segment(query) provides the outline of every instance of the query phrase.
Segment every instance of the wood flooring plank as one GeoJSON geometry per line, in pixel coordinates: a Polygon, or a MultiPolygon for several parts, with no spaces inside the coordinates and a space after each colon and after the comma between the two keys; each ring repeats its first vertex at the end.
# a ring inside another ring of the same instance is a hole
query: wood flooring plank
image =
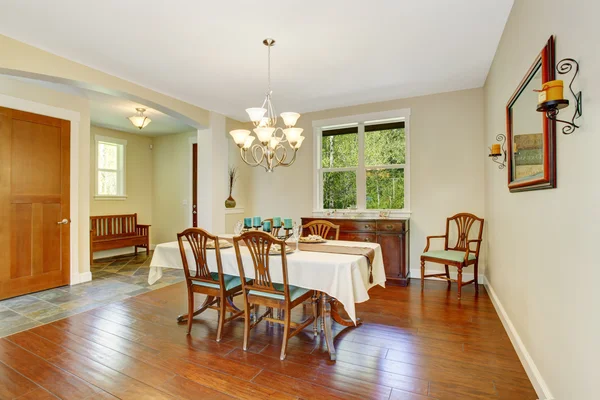
{"type": "Polygon", "coordinates": [[[22,396],[38,389],[38,386],[31,381],[12,369],[0,362],[0,399],[10,399],[22,396]]]}
{"type": "Polygon", "coordinates": [[[206,387],[198,383],[182,377],[178,375],[161,385],[161,389],[178,398],[192,400],[204,399],[219,400],[233,399],[233,397],[206,387]]]}
{"type": "Polygon", "coordinates": [[[298,396],[292,396],[274,389],[268,388],[221,373],[175,358],[164,360],[165,365],[169,365],[173,371],[179,375],[202,385],[231,396],[235,398],[248,400],[257,399],[296,399],[298,396]]]}
{"type": "Polygon", "coordinates": [[[361,395],[370,398],[387,399],[391,392],[391,388],[368,382],[342,375],[331,375],[319,374],[319,370],[312,366],[303,365],[285,360],[281,361],[274,357],[268,357],[261,354],[249,354],[240,349],[235,349],[227,357],[233,359],[290,377],[308,380],[321,385],[349,393],[361,395]]]}
{"type": "Polygon", "coordinates": [[[394,389],[391,394],[389,400],[432,400],[436,398],[434,398],[417,394],[394,389]]]}
{"type": "Polygon", "coordinates": [[[149,364],[139,359],[133,358],[101,345],[59,329],[54,326],[49,325],[45,325],[31,331],[36,334],[67,349],[135,379],[152,387],[157,388],[164,383],[176,375],[172,372],[149,364]]]}
{"type": "Polygon", "coordinates": [[[52,358],[65,352],[64,348],[56,344],[44,339],[30,331],[25,331],[7,337],[6,339],[44,359],[52,358]]]}
{"type": "Polygon", "coordinates": [[[158,400],[171,399],[174,397],[162,391],[157,390],[150,386],[92,360],[78,354],[71,352],[66,352],[49,360],[53,364],[87,381],[113,395],[121,399],[154,399],[158,400]]]}
{"type": "Polygon", "coordinates": [[[41,388],[31,391],[26,394],[15,399],[16,400],[55,400],[59,398],[55,396],[49,392],[41,388]]]}
{"type": "Polygon", "coordinates": [[[268,371],[262,371],[253,381],[257,384],[277,390],[281,390],[293,396],[298,396],[304,399],[349,399],[362,400],[366,397],[359,396],[355,396],[349,393],[340,391],[299,379],[294,378],[268,371]]]}
{"type": "Polygon", "coordinates": [[[94,394],[99,392],[98,388],[79,378],[59,368],[5,339],[0,339],[0,361],[10,367],[35,383],[49,391],[58,397],[64,399],[72,399],[77,400],[84,399],[94,394]]]}

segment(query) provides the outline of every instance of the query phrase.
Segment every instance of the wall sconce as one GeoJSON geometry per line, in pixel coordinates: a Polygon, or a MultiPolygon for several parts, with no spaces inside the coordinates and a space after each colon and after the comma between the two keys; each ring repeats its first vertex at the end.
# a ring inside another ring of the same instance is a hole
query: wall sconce
{"type": "Polygon", "coordinates": [[[498,143],[493,144],[491,148],[490,147],[490,152],[489,156],[493,162],[499,164],[498,169],[504,169],[506,165],[507,156],[506,147],[506,136],[503,134],[498,134],[495,139],[502,142],[502,144],[498,143]],[[502,161],[499,161],[499,157],[503,157],[502,161]]]}
{"type": "Polygon", "coordinates": [[[560,110],[569,106],[569,100],[563,98],[563,81],[558,80],[546,82],[540,92],[539,101],[537,112],[545,112],[548,119],[566,124],[562,130],[563,134],[569,134],[573,133],[575,129],[581,127],[575,124],[575,120],[582,116],[582,93],[580,90],[577,94],[572,90],[572,85],[579,71],[579,64],[574,59],[566,58],[557,63],[556,69],[559,74],[568,74],[575,66],[575,72],[571,81],[569,84],[569,88],[575,100],[575,108],[573,116],[570,122],[563,120],[557,118],[560,110]]]}

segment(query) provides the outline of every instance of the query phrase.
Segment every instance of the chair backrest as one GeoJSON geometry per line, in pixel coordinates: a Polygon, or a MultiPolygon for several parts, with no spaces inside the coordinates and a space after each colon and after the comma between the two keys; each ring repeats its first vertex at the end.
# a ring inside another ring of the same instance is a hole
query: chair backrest
{"type": "Polygon", "coordinates": [[[315,220],[303,225],[303,232],[306,228],[308,230],[309,234],[318,235],[325,239],[328,239],[329,231],[334,228],[335,232],[335,240],[339,239],[340,226],[332,223],[332,222],[325,220],[315,220]]]}
{"type": "Polygon", "coordinates": [[[218,280],[221,288],[224,288],[224,283],[219,242],[217,237],[200,228],[189,228],[182,232],[177,234],[178,242],[186,279],[190,285],[192,281],[200,281],[216,283],[217,281],[212,277],[207,260],[207,244],[210,240],[214,242],[215,249],[208,249],[209,252],[215,252],[215,256],[218,274],[218,280]],[[185,238],[192,251],[194,259],[194,265],[190,269],[186,252],[185,238]]]}
{"type": "Polygon", "coordinates": [[[93,237],[105,239],[130,236],[136,236],[137,214],[124,214],[122,215],[90,216],[90,228],[93,237]]]}
{"type": "Polygon", "coordinates": [[[289,291],[287,267],[287,260],[285,252],[285,241],[276,238],[268,233],[260,231],[248,231],[234,238],[234,244],[237,257],[239,272],[243,287],[245,291],[254,290],[269,293],[284,295],[285,299],[289,301],[289,291]],[[254,279],[251,284],[247,283],[240,248],[240,242],[243,242],[249,251],[252,258],[254,273],[254,279]],[[271,262],[269,262],[276,257],[281,257],[281,264],[284,290],[283,292],[276,289],[271,278],[271,262]],[[270,249],[274,245],[278,245],[282,248],[281,255],[269,255],[270,249]]]}
{"type": "Polygon", "coordinates": [[[280,227],[274,227],[273,222],[273,218],[268,218],[270,219],[264,219],[263,222],[270,222],[271,230],[271,232],[270,232],[273,236],[277,237],[280,229],[282,228],[280,227]]]}
{"type": "MultiPolygon", "coordinates": [[[[468,241],[474,239],[482,239],[483,228],[484,224],[484,219],[468,213],[460,213],[448,218],[447,219],[446,229],[445,250],[451,250],[466,251],[468,245],[468,241]],[[450,242],[451,231],[456,234],[456,243],[452,245],[450,242]],[[475,231],[471,231],[474,227],[475,231]]],[[[477,254],[478,256],[480,245],[480,241],[477,245],[477,254]]]]}

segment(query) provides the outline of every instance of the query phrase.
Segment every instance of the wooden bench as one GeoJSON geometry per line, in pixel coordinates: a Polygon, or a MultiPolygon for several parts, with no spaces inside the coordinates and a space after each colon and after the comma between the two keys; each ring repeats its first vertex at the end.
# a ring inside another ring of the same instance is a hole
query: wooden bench
{"type": "Polygon", "coordinates": [[[149,254],[150,245],[149,234],[150,225],[142,225],[137,223],[137,214],[128,214],[124,215],[116,215],[94,216],[90,216],[90,263],[93,264],[93,252],[98,251],[134,246],[136,255],[139,247],[146,249],[146,254],[149,254]]]}

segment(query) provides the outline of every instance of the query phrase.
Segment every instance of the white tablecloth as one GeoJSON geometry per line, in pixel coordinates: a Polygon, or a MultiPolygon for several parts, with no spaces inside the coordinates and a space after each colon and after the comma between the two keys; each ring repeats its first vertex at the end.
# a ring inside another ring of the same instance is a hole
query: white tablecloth
{"type": "MultiPolygon", "coordinates": [[[[372,268],[373,283],[369,283],[368,262],[365,256],[315,252],[309,251],[297,251],[287,255],[288,275],[289,284],[305,288],[321,291],[337,299],[344,307],[350,318],[356,323],[355,303],[360,303],[369,300],[368,290],[372,287],[378,285],[385,287],[386,280],[381,249],[378,243],[370,243],[343,241],[331,241],[330,244],[347,246],[370,247],[376,251],[372,268]]],[[[163,268],[183,269],[178,242],[169,242],[157,245],[151,261],[148,281],[151,285],[161,278],[163,268]]],[[[239,276],[239,272],[234,247],[221,250],[221,255],[224,274],[239,276]]],[[[272,256],[270,267],[272,281],[283,284],[280,256],[272,256]]],[[[254,279],[254,270],[250,253],[247,248],[241,246],[242,260],[246,277],[254,279]]],[[[217,272],[216,261],[213,251],[207,251],[208,263],[211,271],[217,272]]],[[[192,250],[188,243],[185,243],[189,267],[195,266],[192,250]]]]}

